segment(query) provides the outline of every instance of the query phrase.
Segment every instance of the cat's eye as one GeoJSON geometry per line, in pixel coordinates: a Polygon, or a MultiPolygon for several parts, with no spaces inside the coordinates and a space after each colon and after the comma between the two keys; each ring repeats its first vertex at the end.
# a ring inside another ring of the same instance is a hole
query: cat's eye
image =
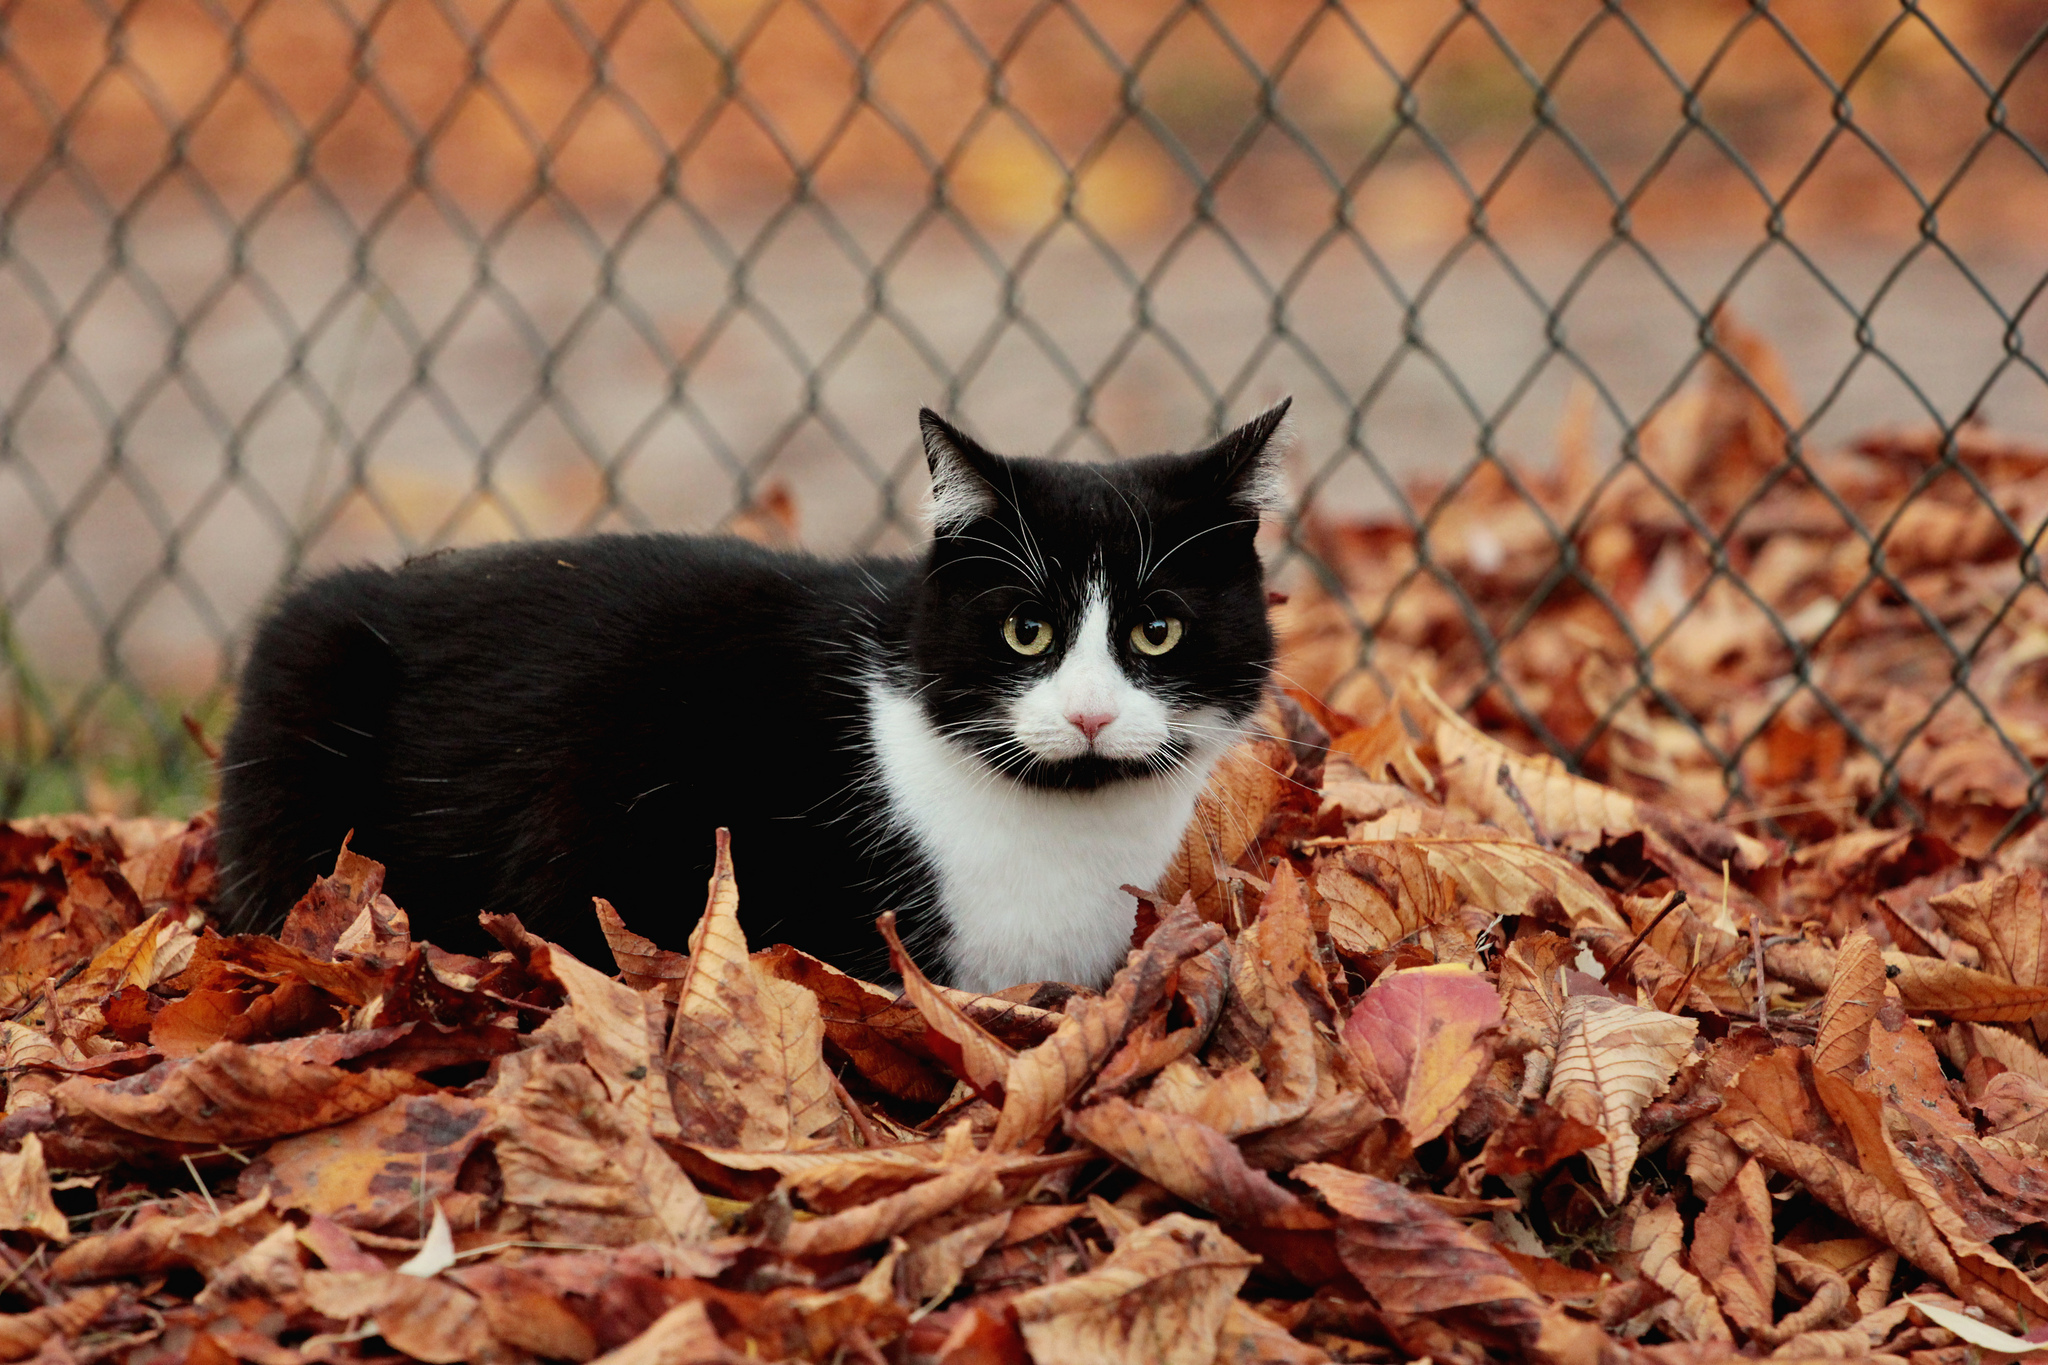
{"type": "Polygon", "coordinates": [[[1013,613],[1003,623],[1003,633],[1006,643],[1019,654],[1033,656],[1044,652],[1053,642],[1053,630],[1050,624],[1024,613],[1013,613]]]}
{"type": "Polygon", "coordinates": [[[1181,639],[1183,632],[1183,623],[1176,617],[1158,617],[1135,625],[1131,633],[1132,644],[1140,653],[1151,656],[1163,655],[1172,649],[1181,639]]]}

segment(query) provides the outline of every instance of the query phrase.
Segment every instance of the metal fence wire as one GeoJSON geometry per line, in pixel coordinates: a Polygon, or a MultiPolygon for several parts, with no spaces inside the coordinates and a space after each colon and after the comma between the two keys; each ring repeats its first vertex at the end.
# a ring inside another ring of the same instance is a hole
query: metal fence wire
{"type": "MultiPolygon", "coordinates": [[[[1978,649],[2038,577],[2037,532],[1999,499],[1977,418],[2025,439],[2048,431],[2032,304],[2047,277],[2048,4],[1895,0],[0,0],[0,811],[195,799],[206,777],[179,715],[216,723],[249,625],[280,584],[324,565],[499,538],[640,527],[790,534],[827,552],[913,545],[925,477],[914,434],[919,403],[949,409],[998,449],[1092,458],[1189,443],[1290,390],[1298,397],[1300,506],[1274,561],[1356,636],[1326,684],[1368,679],[1415,593],[1447,597],[1473,663],[1452,700],[1512,720],[1575,764],[1631,713],[1685,726],[1712,761],[1716,802],[1736,806],[1771,725],[1832,717],[1875,772],[1857,799],[1917,816],[1899,769],[1933,717],[1875,726],[1813,652],[1830,623],[1784,619],[1739,540],[1767,488],[1811,488],[1847,529],[1860,575],[1913,617],[1943,682],[1933,707],[1976,699],[1978,649]],[[1585,534],[1619,470],[1640,473],[1706,567],[1655,631],[1625,626],[1633,650],[1586,725],[1565,729],[1504,660],[1561,593],[1613,604],[1585,534]],[[1707,509],[1654,460],[1658,420],[1701,377],[1750,394],[1778,425],[1750,499],[1707,509]],[[1725,590],[1749,602],[1791,663],[1769,704],[1717,729],[1652,656],[1725,590]],[[1967,630],[1886,554],[1911,503],[1945,480],[1979,502],[2011,547],[1996,596],[1967,630]],[[1442,546],[1482,487],[1541,531],[1545,562],[1505,611],[1479,600],[1472,538],[1442,546]],[[1923,428],[1910,489],[1875,521],[1819,452],[1872,428],[1923,428]],[[1342,560],[1343,526],[1396,527],[1406,566],[1368,596],[1342,560]],[[1552,478],[1551,451],[1574,440],[1617,453],[1591,483],[1552,478]],[[1722,317],[1777,343],[1785,373],[1722,317]]],[[[1991,838],[2017,831],[2041,804],[2043,745],[1989,702],[1972,710],[2018,773],[1991,838]]]]}

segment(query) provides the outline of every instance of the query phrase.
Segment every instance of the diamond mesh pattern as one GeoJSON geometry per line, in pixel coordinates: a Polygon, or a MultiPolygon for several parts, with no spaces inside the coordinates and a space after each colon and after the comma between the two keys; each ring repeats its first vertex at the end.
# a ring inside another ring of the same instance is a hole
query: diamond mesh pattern
{"type": "MultiPolygon", "coordinates": [[[[1151,0],[0,0],[0,743],[0,813],[86,796],[72,763],[125,724],[151,733],[158,769],[197,768],[177,715],[218,706],[249,623],[281,581],[327,564],[497,538],[623,527],[716,528],[786,484],[818,549],[891,549],[912,542],[924,477],[910,416],[920,401],[956,411],[999,447],[1092,457],[1187,441],[1289,390],[1299,396],[1302,516],[1391,512],[1417,531],[1415,563],[1393,592],[1350,609],[1369,646],[1412,590],[1448,593],[1486,664],[1478,689],[1575,760],[1499,667],[1555,592],[1584,592],[1632,627],[1575,548],[1588,508],[1633,470],[1709,552],[1714,573],[1656,633],[1631,635],[1638,666],[1594,731],[1646,696],[1682,718],[1655,665],[1719,583],[1771,613],[1725,549],[1771,487],[1809,481],[1869,553],[1866,579],[1909,606],[1947,653],[1950,688],[1906,737],[1871,735],[1833,701],[1811,649],[1833,622],[1774,623],[1797,685],[1734,734],[1700,734],[1740,799],[1744,757],[1785,707],[1818,705],[1883,765],[1879,805],[1898,795],[1897,762],[1922,729],[1958,708],[1999,724],[1970,688],[1972,660],[2019,594],[2039,586],[2035,527],[2014,524],[1954,440],[1986,408],[2022,435],[2048,428],[2033,306],[2044,283],[2048,8],[2038,4],[1151,0]],[[1782,411],[1778,468],[1734,508],[1696,509],[1641,456],[1649,416],[1715,364],[1775,402],[1784,389],[1715,331],[1725,305],[1782,341],[1807,411],[1782,411]],[[2020,585],[1973,635],[1957,637],[1887,561],[1886,543],[1924,489],[1964,480],[2025,552],[2020,585]],[[1431,551],[1431,532],[1500,480],[1558,548],[1544,583],[1506,620],[1482,609],[1431,551]],[[1882,420],[1937,425],[1942,452],[1885,522],[1865,524],[1805,452],[1882,420]],[[1622,451],[1578,508],[1555,506],[1520,473],[1574,410],[1622,451]]],[[[2006,743],[2026,787],[2030,815],[2044,784],[2024,745],[2006,743]]],[[[1282,556],[1342,591],[1299,533],[1282,556]]]]}

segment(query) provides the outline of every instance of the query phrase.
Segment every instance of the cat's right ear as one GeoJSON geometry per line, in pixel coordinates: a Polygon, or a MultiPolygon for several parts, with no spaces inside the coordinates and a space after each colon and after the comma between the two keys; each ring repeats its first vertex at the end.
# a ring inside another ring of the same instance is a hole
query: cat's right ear
{"type": "Polygon", "coordinates": [[[928,408],[920,409],[921,436],[932,480],[931,528],[935,536],[953,533],[979,517],[995,514],[1000,499],[991,481],[1000,460],[928,408]]]}

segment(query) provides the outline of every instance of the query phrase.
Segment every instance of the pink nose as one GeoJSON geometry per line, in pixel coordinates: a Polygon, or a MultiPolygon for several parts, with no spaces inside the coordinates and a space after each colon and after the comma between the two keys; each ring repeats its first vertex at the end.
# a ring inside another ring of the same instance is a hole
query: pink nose
{"type": "Polygon", "coordinates": [[[1070,724],[1081,730],[1086,738],[1092,743],[1100,732],[1117,718],[1116,713],[1099,712],[1095,713],[1073,713],[1066,717],[1070,724]]]}

